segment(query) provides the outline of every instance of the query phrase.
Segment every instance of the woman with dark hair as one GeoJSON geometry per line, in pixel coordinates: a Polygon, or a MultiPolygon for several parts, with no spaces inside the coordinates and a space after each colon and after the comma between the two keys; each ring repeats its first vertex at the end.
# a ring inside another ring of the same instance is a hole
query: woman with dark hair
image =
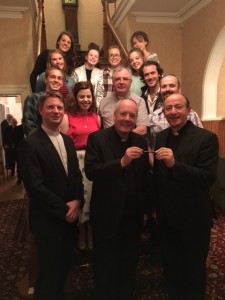
{"type": "MultiPolygon", "coordinates": [[[[64,99],[72,89],[74,87],[75,83],[74,78],[71,77],[68,73],[68,69],[67,64],[64,58],[63,52],[58,49],[54,49],[49,51],[49,53],[47,61],[47,68],[52,67],[52,66],[57,67],[64,72],[65,76],[64,85],[60,88],[59,92],[64,96],[64,99]]],[[[36,81],[35,92],[44,92],[46,88],[45,79],[45,72],[43,72],[36,81]]]]}
{"type": "Polygon", "coordinates": [[[94,43],[92,41],[88,46],[88,51],[86,52],[85,59],[85,64],[75,69],[75,70],[72,76],[74,76],[74,80],[77,81],[89,81],[92,83],[97,107],[99,107],[104,94],[103,75],[103,71],[96,67],[99,61],[100,51],[99,47],[94,43]]]}
{"type": "Polygon", "coordinates": [[[145,60],[147,61],[148,60],[155,61],[159,62],[159,61],[158,57],[156,53],[150,52],[147,49],[147,48],[149,44],[149,40],[148,36],[145,32],[141,31],[137,31],[133,33],[130,39],[131,45],[134,48],[139,48],[142,52],[143,50],[145,60]]]}
{"type": "Polygon", "coordinates": [[[85,152],[87,140],[89,134],[100,129],[100,119],[96,112],[96,106],[94,94],[93,89],[91,82],[87,81],[82,81],[75,84],[71,94],[67,99],[65,109],[66,113],[60,126],[60,131],[68,135],[73,140],[77,153],[78,160],[79,162],[79,166],[83,176],[84,192],[84,205],[79,218],[80,222],[78,243],[78,247],[83,250],[88,248],[92,250],[92,238],[91,229],[88,222],[89,218],[89,212],[92,184],[86,177],[84,170],[84,162],[85,152]]]}
{"type": "MultiPolygon", "coordinates": [[[[64,32],[61,32],[56,41],[56,48],[60,50],[61,50],[64,55],[65,59],[68,69],[68,74],[71,75],[73,71],[75,66],[74,63],[74,42],[73,37],[71,33],[67,31],[62,31],[64,32]]],[[[30,83],[32,91],[33,92],[35,92],[35,88],[37,77],[46,70],[47,60],[49,53],[50,49],[45,49],[37,58],[34,67],[30,75],[30,83]]]]}

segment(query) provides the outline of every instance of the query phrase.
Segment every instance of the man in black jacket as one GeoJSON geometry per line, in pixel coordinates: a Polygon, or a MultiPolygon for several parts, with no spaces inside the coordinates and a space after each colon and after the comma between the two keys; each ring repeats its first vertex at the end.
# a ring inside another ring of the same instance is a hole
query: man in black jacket
{"type": "Polygon", "coordinates": [[[181,94],[172,94],[165,99],[164,104],[164,113],[170,127],[158,133],[156,140],[155,160],[153,174],[157,181],[156,190],[157,217],[160,225],[162,245],[162,255],[166,286],[167,287],[170,300],[201,300],[205,299],[206,278],[206,259],[208,254],[213,213],[210,200],[209,189],[216,178],[216,173],[218,157],[218,140],[215,134],[198,127],[188,120],[188,115],[190,111],[190,105],[188,100],[181,94]]]}
{"type": "Polygon", "coordinates": [[[30,200],[30,220],[32,233],[34,234],[36,241],[38,260],[38,278],[35,287],[34,300],[63,300],[63,295],[65,282],[71,265],[73,244],[74,242],[76,222],[79,214],[80,202],[83,198],[83,190],[82,177],[79,167],[75,149],[72,141],[68,136],[59,133],[59,126],[62,120],[64,113],[64,107],[62,95],[56,92],[45,93],[40,99],[39,108],[42,119],[42,127],[22,141],[19,150],[21,165],[21,171],[24,185],[30,200]]]}
{"type": "Polygon", "coordinates": [[[138,257],[138,247],[144,212],[150,200],[148,191],[149,183],[149,175],[148,158],[144,150],[146,150],[146,143],[144,138],[132,131],[136,123],[137,115],[137,105],[135,101],[130,99],[118,100],[114,115],[114,126],[108,128],[89,135],[86,151],[85,164],[85,170],[87,178],[93,182],[92,195],[90,209],[90,222],[93,228],[94,279],[95,299],[102,300],[113,300],[117,299],[126,300],[132,300],[134,291],[136,272],[138,257]]]}

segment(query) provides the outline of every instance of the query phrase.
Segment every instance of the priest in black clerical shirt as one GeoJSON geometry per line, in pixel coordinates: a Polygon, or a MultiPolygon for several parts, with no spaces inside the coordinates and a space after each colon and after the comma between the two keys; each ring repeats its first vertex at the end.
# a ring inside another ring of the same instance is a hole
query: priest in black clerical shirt
{"type": "Polygon", "coordinates": [[[164,270],[165,281],[170,300],[203,300],[205,297],[206,279],[206,259],[208,254],[213,213],[209,193],[209,189],[216,178],[216,173],[218,157],[218,141],[216,135],[210,132],[196,126],[190,121],[186,120],[190,111],[189,101],[181,94],[172,94],[165,99],[164,104],[164,113],[170,127],[158,133],[156,138],[155,157],[153,173],[157,184],[155,185],[157,209],[157,217],[159,222],[162,245],[162,258],[164,270]]]}
{"type": "Polygon", "coordinates": [[[118,100],[114,114],[114,126],[94,133],[89,135],[86,151],[85,164],[85,170],[87,178],[93,182],[92,195],[90,206],[90,220],[93,230],[93,253],[94,275],[94,295],[96,300],[129,300],[133,299],[135,284],[139,245],[139,241],[142,223],[144,214],[151,199],[148,190],[150,183],[148,158],[144,150],[147,146],[144,138],[136,133],[132,132],[135,126],[137,117],[137,106],[136,102],[130,99],[118,100]]]}

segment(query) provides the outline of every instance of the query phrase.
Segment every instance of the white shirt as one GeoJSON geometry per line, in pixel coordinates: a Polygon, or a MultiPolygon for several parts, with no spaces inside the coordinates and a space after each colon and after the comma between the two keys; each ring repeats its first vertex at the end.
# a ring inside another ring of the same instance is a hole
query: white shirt
{"type": "Polygon", "coordinates": [[[67,158],[67,154],[66,150],[62,136],[59,132],[55,131],[53,131],[49,129],[42,125],[42,128],[48,136],[53,144],[59,155],[65,170],[67,175],[68,175],[68,169],[67,158]]]}

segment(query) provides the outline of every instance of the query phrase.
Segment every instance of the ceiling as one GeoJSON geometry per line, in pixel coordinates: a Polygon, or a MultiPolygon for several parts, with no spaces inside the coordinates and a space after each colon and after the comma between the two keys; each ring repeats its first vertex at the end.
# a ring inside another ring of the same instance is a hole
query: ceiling
{"type": "Polygon", "coordinates": [[[183,11],[187,10],[190,7],[195,5],[199,2],[201,2],[201,0],[144,0],[136,0],[131,9],[131,11],[138,12],[147,12],[163,14],[178,14],[183,11]]]}
{"type": "Polygon", "coordinates": [[[125,0],[103,0],[110,3],[114,2],[118,3],[116,10],[112,17],[113,25],[117,28],[122,20],[129,14],[133,15],[136,19],[136,22],[151,23],[182,23],[191,16],[201,9],[210,2],[213,0],[125,0]]]}

